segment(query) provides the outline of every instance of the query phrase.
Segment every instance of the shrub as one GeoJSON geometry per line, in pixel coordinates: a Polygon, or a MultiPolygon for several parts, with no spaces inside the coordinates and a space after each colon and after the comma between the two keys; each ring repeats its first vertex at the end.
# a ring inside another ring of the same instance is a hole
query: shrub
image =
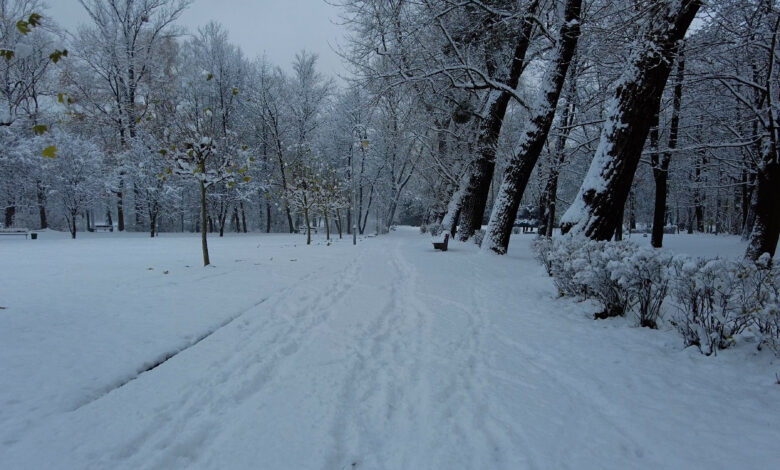
{"type": "Polygon", "coordinates": [[[428,228],[429,231],[431,235],[435,237],[438,236],[442,233],[442,228],[440,224],[431,224],[428,228]]]}
{"type": "Polygon", "coordinates": [[[610,266],[611,275],[625,291],[632,300],[632,309],[637,316],[639,325],[643,327],[657,328],[658,322],[662,315],[661,307],[667,295],[670,278],[668,268],[672,259],[671,255],[646,248],[642,248],[635,251],[622,261],[613,261],[610,266]]]}
{"type": "Polygon", "coordinates": [[[423,234],[427,233],[428,232],[428,228],[426,224],[422,224],[420,227],[420,233],[423,234]]]}

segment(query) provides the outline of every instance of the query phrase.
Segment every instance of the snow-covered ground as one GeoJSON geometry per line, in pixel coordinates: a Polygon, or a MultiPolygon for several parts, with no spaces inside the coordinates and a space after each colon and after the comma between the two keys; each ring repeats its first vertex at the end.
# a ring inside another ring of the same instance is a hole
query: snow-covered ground
{"type": "MultiPolygon", "coordinates": [[[[213,267],[201,268],[198,237],[168,234],[153,240],[142,234],[81,234],[74,242],[65,234],[47,231],[37,240],[0,238],[0,362],[0,469],[130,468],[407,469],[640,468],[774,468],[780,460],[780,387],[774,381],[780,362],[747,346],[706,358],[692,348],[684,350],[676,333],[635,328],[629,319],[591,321],[592,305],[554,298],[556,291],[528,248],[533,236],[515,236],[506,257],[479,254],[476,245],[451,242],[448,253],[433,252],[429,237],[403,227],[388,236],[365,239],[355,249],[348,240],[306,247],[300,235],[237,235],[210,238],[213,267]]],[[[744,246],[738,237],[666,236],[668,249],[699,255],[739,256],[744,246]]]]}

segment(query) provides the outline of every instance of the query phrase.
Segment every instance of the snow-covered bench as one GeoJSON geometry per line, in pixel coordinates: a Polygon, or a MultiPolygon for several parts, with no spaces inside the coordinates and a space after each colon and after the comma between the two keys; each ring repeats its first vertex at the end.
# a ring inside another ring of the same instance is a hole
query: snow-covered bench
{"type": "Polygon", "coordinates": [[[441,242],[433,242],[433,246],[435,250],[447,251],[448,246],[449,234],[450,233],[446,233],[444,236],[444,240],[441,242]]]}
{"type": "Polygon", "coordinates": [[[30,233],[29,229],[23,228],[4,228],[0,229],[0,235],[24,235],[26,239],[30,233]]]}
{"type": "Polygon", "coordinates": [[[104,232],[108,231],[109,232],[113,232],[113,225],[109,224],[95,224],[93,228],[95,232],[104,232]]]}

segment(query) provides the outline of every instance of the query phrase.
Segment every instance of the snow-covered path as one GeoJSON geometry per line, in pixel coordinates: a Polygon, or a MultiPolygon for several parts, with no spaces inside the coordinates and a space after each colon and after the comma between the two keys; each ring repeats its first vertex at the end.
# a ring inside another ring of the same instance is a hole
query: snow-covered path
{"type": "Polygon", "coordinates": [[[278,278],[265,287],[243,292],[243,307],[215,322],[216,331],[131,381],[106,378],[107,394],[87,394],[73,406],[37,414],[32,404],[25,410],[33,416],[0,444],[0,468],[244,468],[299,469],[766,468],[780,461],[780,390],[771,377],[778,368],[767,355],[746,359],[744,350],[708,359],[693,351],[680,351],[679,339],[670,333],[630,328],[627,321],[590,321],[588,306],[554,298],[554,286],[532,258],[526,239],[515,241],[508,257],[481,256],[473,245],[453,243],[449,253],[432,252],[428,238],[407,229],[366,241],[355,249],[345,243],[329,247],[298,247],[300,265],[289,273],[276,266],[278,278]],[[332,256],[307,259],[306,250],[334,250],[332,256]]]}

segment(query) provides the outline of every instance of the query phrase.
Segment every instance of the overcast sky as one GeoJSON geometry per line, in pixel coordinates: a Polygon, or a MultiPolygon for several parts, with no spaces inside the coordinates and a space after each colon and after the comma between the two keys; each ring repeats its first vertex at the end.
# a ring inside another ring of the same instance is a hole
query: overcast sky
{"type": "MultiPolygon", "coordinates": [[[[320,56],[320,71],[329,75],[344,74],[344,68],[339,57],[332,50],[341,40],[344,34],[341,26],[337,25],[339,9],[328,4],[323,0],[195,0],[178,21],[191,32],[212,20],[222,23],[229,32],[232,41],[241,47],[247,57],[253,58],[264,53],[272,63],[288,70],[296,52],[305,49],[320,56]]],[[[77,26],[89,20],[78,0],[45,0],[50,7],[49,11],[59,24],[70,32],[74,32],[77,26]]]]}

